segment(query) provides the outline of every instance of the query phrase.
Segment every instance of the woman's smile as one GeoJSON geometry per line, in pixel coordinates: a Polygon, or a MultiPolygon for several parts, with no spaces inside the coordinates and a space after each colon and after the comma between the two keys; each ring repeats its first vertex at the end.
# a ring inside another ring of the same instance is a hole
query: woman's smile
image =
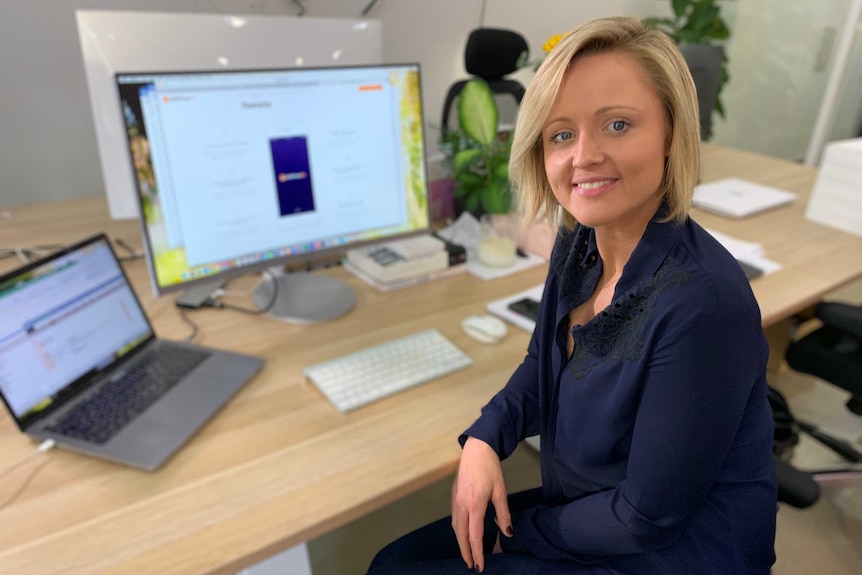
{"type": "Polygon", "coordinates": [[[591,180],[573,183],[573,192],[584,197],[594,197],[599,195],[612,188],[620,179],[602,179],[600,180],[591,180]]]}

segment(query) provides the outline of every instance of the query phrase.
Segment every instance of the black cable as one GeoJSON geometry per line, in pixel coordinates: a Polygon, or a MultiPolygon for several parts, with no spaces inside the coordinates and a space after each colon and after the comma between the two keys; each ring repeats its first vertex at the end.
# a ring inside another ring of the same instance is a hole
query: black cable
{"type": "Polygon", "coordinates": [[[361,16],[364,17],[368,16],[368,15],[378,2],[380,0],[371,0],[369,4],[365,7],[361,13],[361,16]]]}
{"type": "Polygon", "coordinates": [[[136,253],[134,249],[123,240],[121,238],[115,237],[114,242],[122,248],[126,250],[131,254],[133,255],[136,253]]]}
{"type": "Polygon", "coordinates": [[[275,304],[278,296],[279,287],[278,286],[278,279],[272,271],[268,269],[262,270],[270,277],[273,288],[272,294],[270,300],[266,306],[257,310],[253,310],[245,308],[239,306],[235,306],[218,301],[212,302],[207,305],[220,309],[226,309],[250,315],[262,315],[270,311],[275,304]]]}
{"type": "Polygon", "coordinates": [[[132,261],[143,258],[143,253],[139,252],[134,249],[128,244],[120,238],[113,238],[114,243],[122,248],[127,251],[131,255],[123,257],[117,257],[120,262],[132,261]]]}
{"type": "Polygon", "coordinates": [[[197,336],[200,332],[199,326],[188,317],[185,312],[186,308],[177,305],[181,319],[188,325],[192,328],[192,332],[184,338],[184,341],[193,341],[197,336]]]}
{"type": "Polygon", "coordinates": [[[299,13],[298,11],[297,17],[302,17],[305,13],[305,7],[298,1],[300,0],[292,0],[292,3],[296,5],[299,9],[299,13]]]}

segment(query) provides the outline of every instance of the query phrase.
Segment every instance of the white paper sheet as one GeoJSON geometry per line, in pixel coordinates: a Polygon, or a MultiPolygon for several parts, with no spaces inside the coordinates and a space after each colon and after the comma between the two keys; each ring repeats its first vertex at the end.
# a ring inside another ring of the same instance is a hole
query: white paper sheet
{"type": "Polygon", "coordinates": [[[734,258],[753,266],[763,271],[764,275],[772,273],[781,269],[781,265],[765,256],[765,252],[761,244],[738,239],[723,233],[713,230],[704,228],[711,235],[724,247],[729,251],[734,258]]]}

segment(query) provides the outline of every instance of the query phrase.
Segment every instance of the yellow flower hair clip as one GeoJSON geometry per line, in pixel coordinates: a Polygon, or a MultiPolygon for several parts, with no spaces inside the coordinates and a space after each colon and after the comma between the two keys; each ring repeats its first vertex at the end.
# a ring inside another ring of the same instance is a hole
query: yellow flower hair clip
{"type": "Polygon", "coordinates": [[[531,66],[534,72],[537,71],[547,54],[564,38],[569,34],[567,33],[563,34],[556,34],[552,36],[546,41],[542,47],[544,53],[537,59],[530,61],[527,58],[527,52],[525,51],[518,60],[517,67],[519,68],[531,66]]]}
{"type": "Polygon", "coordinates": [[[549,53],[559,42],[564,36],[559,34],[555,34],[548,39],[545,43],[542,48],[545,53],[549,53]]]}

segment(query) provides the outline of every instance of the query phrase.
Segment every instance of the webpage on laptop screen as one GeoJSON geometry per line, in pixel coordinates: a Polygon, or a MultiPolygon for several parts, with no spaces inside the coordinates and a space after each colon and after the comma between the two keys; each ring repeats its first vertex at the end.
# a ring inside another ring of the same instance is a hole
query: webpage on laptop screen
{"type": "Polygon", "coordinates": [[[60,390],[84,376],[105,368],[140,341],[152,335],[149,326],[109,247],[104,242],[97,242],[16,277],[0,287],[0,389],[15,415],[19,417],[48,407],[60,390]]]}

